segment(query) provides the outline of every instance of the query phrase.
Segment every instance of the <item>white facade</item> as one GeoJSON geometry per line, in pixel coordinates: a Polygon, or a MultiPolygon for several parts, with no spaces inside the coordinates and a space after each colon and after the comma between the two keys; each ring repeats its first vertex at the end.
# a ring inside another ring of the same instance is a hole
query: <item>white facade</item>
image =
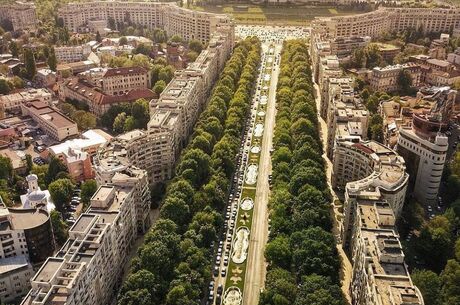
{"type": "Polygon", "coordinates": [[[31,281],[32,289],[21,304],[26,305],[41,305],[58,303],[67,305],[88,304],[108,304],[114,296],[113,291],[121,276],[122,266],[126,263],[130,249],[135,241],[141,220],[148,219],[150,203],[150,196],[147,177],[145,171],[130,167],[125,167],[119,172],[114,173],[109,184],[101,185],[91,199],[91,207],[78,218],[76,222],[69,230],[69,238],[55,257],[49,257],[31,281]]]}
{"type": "Polygon", "coordinates": [[[54,48],[56,57],[59,63],[77,62],[81,61],[86,60],[89,55],[91,52],[91,48],[89,45],[85,44],[84,45],[76,46],[68,46],[56,47],[54,48]]]}
{"type": "Polygon", "coordinates": [[[222,26],[226,26],[232,23],[228,16],[221,14],[214,14],[205,12],[201,12],[179,7],[175,4],[170,2],[150,2],[94,1],[93,2],[73,3],[68,4],[60,8],[58,14],[64,21],[65,26],[70,30],[75,32],[82,27],[88,25],[89,21],[100,20],[108,21],[110,17],[116,22],[125,22],[128,17],[132,23],[144,26],[150,29],[159,28],[164,28],[169,36],[178,35],[187,40],[195,39],[199,40],[203,43],[207,43],[211,39],[212,33],[222,26]]]}
{"type": "Polygon", "coordinates": [[[432,137],[426,137],[419,133],[412,127],[402,127],[399,131],[399,135],[397,147],[397,151],[405,158],[411,177],[411,188],[416,199],[423,204],[435,204],[437,199],[448,148],[448,137],[441,133],[436,134],[432,137]]]}
{"type": "Polygon", "coordinates": [[[0,259],[0,302],[4,303],[8,303],[13,301],[19,297],[27,294],[30,288],[30,280],[34,273],[32,266],[25,255],[21,255],[13,257],[0,259]]]}
{"type": "Polygon", "coordinates": [[[37,100],[50,104],[52,99],[52,94],[45,89],[27,89],[29,90],[24,90],[17,93],[6,95],[0,96],[0,115],[6,111],[17,111],[21,109],[21,104],[37,100]]]}

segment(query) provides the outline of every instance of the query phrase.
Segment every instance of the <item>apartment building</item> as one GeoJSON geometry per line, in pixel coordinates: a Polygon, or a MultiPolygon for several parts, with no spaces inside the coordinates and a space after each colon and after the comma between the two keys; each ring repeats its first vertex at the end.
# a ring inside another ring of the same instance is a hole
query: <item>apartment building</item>
{"type": "Polygon", "coordinates": [[[406,161],[408,171],[410,175],[410,190],[418,201],[423,204],[433,204],[437,203],[437,199],[448,148],[448,138],[444,133],[447,129],[447,125],[446,121],[439,121],[431,115],[413,114],[413,118],[412,123],[399,127],[399,135],[397,145],[397,151],[406,161]]]}
{"type": "MultiPolygon", "coordinates": [[[[157,100],[152,100],[150,104],[150,120],[145,131],[136,130],[117,136],[101,148],[95,161],[95,165],[107,168],[111,164],[117,164],[116,160],[124,157],[126,164],[131,164],[148,171],[150,185],[170,179],[173,175],[174,167],[180,152],[183,147],[204,107],[214,84],[224,66],[227,59],[230,55],[234,42],[234,36],[233,27],[229,27],[227,31],[222,30],[214,34],[206,49],[202,51],[195,61],[189,64],[186,69],[177,71],[173,79],[167,86],[157,100]],[[111,160],[108,164],[97,160],[111,160]]],[[[106,181],[106,179],[95,171],[97,180],[106,181]]]]}
{"type": "Polygon", "coordinates": [[[34,4],[29,2],[27,3],[17,1],[13,3],[7,3],[0,5],[0,20],[4,20],[6,19],[10,21],[14,31],[24,30],[35,31],[38,21],[36,15],[36,9],[34,4]]]}
{"type": "Polygon", "coordinates": [[[52,99],[52,94],[45,89],[27,89],[14,93],[7,95],[0,96],[0,119],[4,116],[5,112],[12,112],[21,110],[21,105],[25,103],[35,101],[39,101],[44,102],[50,104],[52,99]]]}
{"type": "Polygon", "coordinates": [[[322,96],[325,95],[328,87],[328,82],[330,78],[337,78],[343,75],[343,71],[339,65],[339,61],[337,55],[326,55],[328,56],[323,56],[319,58],[318,69],[318,77],[317,81],[320,92],[322,96]]]}
{"type": "Polygon", "coordinates": [[[34,271],[32,266],[25,255],[21,255],[0,259],[0,302],[6,304],[14,301],[18,298],[27,294],[31,287],[30,280],[34,274],[34,271]]]}
{"type": "MultiPolygon", "coordinates": [[[[118,95],[111,95],[101,92],[101,84],[93,84],[84,77],[73,77],[71,78],[65,79],[59,82],[59,100],[64,101],[67,99],[74,99],[86,103],[89,107],[89,111],[97,116],[101,116],[113,106],[118,104],[135,102],[138,99],[144,98],[142,99],[150,100],[156,96],[152,90],[144,88],[140,88],[121,92],[124,86],[123,82],[123,78],[121,78],[117,81],[113,81],[113,87],[120,86],[120,90],[118,95]],[[122,85],[114,85],[119,82],[122,85]]],[[[102,78],[100,83],[103,83],[102,78]]]]}
{"type": "Polygon", "coordinates": [[[229,16],[196,11],[180,7],[174,3],[168,2],[151,2],[93,1],[94,2],[74,3],[70,3],[61,7],[58,12],[58,16],[62,18],[66,27],[72,31],[77,32],[79,28],[86,27],[89,21],[102,20],[108,24],[108,20],[112,19],[116,22],[124,23],[128,18],[131,23],[144,26],[150,29],[159,28],[164,28],[169,36],[178,35],[187,40],[195,39],[199,40],[203,43],[208,43],[212,35],[219,27],[233,25],[229,16]]]}
{"type": "Polygon", "coordinates": [[[78,135],[78,127],[76,123],[71,120],[63,114],[51,107],[47,103],[40,101],[36,101],[32,102],[29,102],[21,105],[22,116],[30,116],[46,134],[55,140],[61,141],[69,137],[78,135]]]}
{"type": "Polygon", "coordinates": [[[386,200],[391,208],[396,217],[399,217],[404,203],[409,176],[406,172],[406,167],[404,159],[391,149],[375,141],[363,141],[359,139],[352,138],[350,139],[336,139],[333,158],[332,186],[345,192],[345,197],[343,227],[341,232],[342,242],[347,248],[350,244],[350,240],[351,236],[350,231],[352,227],[353,215],[356,208],[352,203],[354,199],[364,195],[377,200],[386,200]]]}
{"type": "Polygon", "coordinates": [[[405,72],[409,74],[411,79],[411,85],[416,88],[420,87],[422,78],[422,74],[421,67],[414,63],[408,63],[400,65],[392,65],[384,67],[374,67],[371,72],[369,78],[369,83],[371,88],[376,91],[387,92],[393,92],[399,90],[399,76],[401,72],[405,72]]]}
{"type": "Polygon", "coordinates": [[[109,141],[112,137],[100,129],[96,129],[94,130],[89,130],[83,133],[80,138],[69,140],[59,144],[51,146],[48,149],[50,155],[58,158],[67,166],[69,174],[75,181],[84,181],[88,179],[94,178],[94,172],[92,168],[92,158],[100,147],[109,141]]]}
{"type": "Polygon", "coordinates": [[[31,281],[32,288],[21,304],[26,305],[64,304],[68,305],[87,304],[108,304],[114,296],[113,292],[122,274],[122,266],[127,262],[129,252],[135,240],[140,224],[140,220],[148,219],[150,196],[146,172],[131,166],[127,166],[114,171],[109,183],[101,185],[91,199],[91,207],[79,217],[69,231],[69,238],[56,255],[48,258],[38,271],[31,281]]]}
{"type": "Polygon", "coordinates": [[[348,87],[347,79],[343,82],[336,81],[336,79],[331,79],[330,89],[331,97],[329,101],[329,106],[327,112],[326,122],[328,127],[326,151],[328,158],[332,160],[336,141],[340,141],[344,139],[363,139],[363,140],[367,139],[367,134],[369,117],[369,113],[359,98],[354,95],[353,88],[348,87]]]}
{"type": "Polygon", "coordinates": [[[318,17],[312,23],[312,33],[330,38],[358,36],[366,36],[377,37],[385,32],[400,31],[410,28],[422,28],[424,32],[428,33],[435,32],[449,32],[456,28],[460,28],[460,9],[456,8],[401,8],[382,7],[372,12],[357,15],[343,16],[328,18],[318,17]]]}
{"type": "Polygon", "coordinates": [[[40,207],[26,208],[7,208],[1,200],[0,202],[0,260],[11,257],[15,257],[23,255],[27,256],[29,260],[32,264],[38,264],[46,260],[48,256],[52,255],[54,248],[54,241],[49,214],[46,210],[40,207]]]}
{"type": "Polygon", "coordinates": [[[395,226],[395,217],[392,209],[386,201],[370,197],[365,193],[353,199],[354,210],[353,221],[349,223],[351,227],[351,244],[349,250],[352,257],[353,268],[352,273],[352,281],[349,288],[353,305],[424,305],[423,298],[419,290],[412,282],[408,268],[405,262],[405,256],[395,226]]]}
{"type": "Polygon", "coordinates": [[[86,60],[91,52],[91,48],[89,45],[85,44],[84,45],[74,46],[66,46],[56,47],[54,48],[56,57],[59,63],[62,63],[77,62],[86,60]]]}
{"type": "Polygon", "coordinates": [[[150,88],[151,79],[150,74],[148,70],[142,67],[131,67],[127,68],[120,68],[108,69],[105,73],[102,78],[102,89],[105,94],[114,96],[123,95],[135,89],[146,89],[150,88]]]}

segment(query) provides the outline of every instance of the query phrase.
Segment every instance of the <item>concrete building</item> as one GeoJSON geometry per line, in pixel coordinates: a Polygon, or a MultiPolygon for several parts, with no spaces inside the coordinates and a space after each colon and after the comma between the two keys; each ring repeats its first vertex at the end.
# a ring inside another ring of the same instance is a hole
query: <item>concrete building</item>
{"type": "Polygon", "coordinates": [[[390,206],[386,201],[364,195],[353,199],[353,220],[350,224],[351,244],[349,248],[353,264],[351,284],[349,288],[353,305],[424,305],[424,300],[419,290],[412,282],[408,268],[404,261],[405,257],[395,226],[396,219],[390,206]]]}
{"type": "Polygon", "coordinates": [[[117,96],[126,94],[131,91],[135,89],[146,89],[150,88],[151,79],[150,78],[150,74],[148,70],[142,67],[131,67],[127,68],[120,68],[108,69],[105,73],[102,78],[102,89],[105,94],[117,96]]]}
{"type": "Polygon", "coordinates": [[[45,89],[27,89],[18,92],[7,95],[0,96],[0,119],[4,116],[5,112],[20,112],[22,104],[34,101],[40,101],[46,103],[51,104],[52,98],[52,94],[45,89]]]}
{"type": "Polygon", "coordinates": [[[358,36],[366,36],[377,37],[385,32],[402,31],[408,28],[422,28],[424,32],[428,33],[437,32],[449,32],[456,28],[460,28],[460,8],[403,8],[381,7],[374,11],[367,13],[355,15],[331,17],[332,18],[322,17],[316,18],[312,23],[312,35],[318,34],[324,37],[330,38],[358,36]]]}
{"type": "Polygon", "coordinates": [[[1,4],[0,7],[0,20],[4,20],[6,19],[10,21],[14,31],[24,30],[33,31],[35,30],[38,22],[36,15],[36,10],[34,4],[29,2],[27,3],[16,1],[18,2],[1,4]]]}
{"type": "MultiPolygon", "coordinates": [[[[59,82],[59,100],[64,101],[67,99],[74,99],[83,102],[89,106],[89,111],[97,116],[101,116],[111,107],[118,104],[135,102],[138,99],[144,98],[142,99],[150,100],[156,96],[152,90],[144,88],[128,90],[122,94],[112,95],[105,94],[101,89],[101,84],[93,84],[84,77],[72,77],[59,82]]],[[[123,90],[123,77],[116,81],[122,84],[113,86],[120,86],[120,91],[123,90]]],[[[104,81],[101,78],[101,83],[104,81]]]]}
{"type": "MultiPolygon", "coordinates": [[[[126,157],[126,162],[146,170],[151,184],[161,182],[172,177],[174,167],[180,152],[184,146],[200,114],[203,110],[212,88],[233,48],[234,33],[232,27],[225,31],[220,31],[214,34],[206,49],[202,51],[195,61],[188,65],[186,69],[175,72],[175,76],[163,91],[158,100],[152,100],[150,106],[150,120],[145,131],[136,130],[119,136],[102,147],[98,153],[98,160],[110,159],[114,160],[126,157]]],[[[104,167],[103,162],[96,161],[97,166],[104,167]]],[[[100,177],[101,181],[106,180],[100,177]]]]}
{"type": "Polygon", "coordinates": [[[127,262],[128,255],[137,235],[138,230],[145,230],[143,220],[148,220],[150,197],[146,172],[131,166],[126,166],[113,173],[110,183],[101,185],[91,199],[91,207],[79,217],[69,231],[69,238],[56,255],[48,258],[38,271],[31,281],[32,288],[21,304],[26,305],[64,304],[68,305],[87,304],[109,304],[114,296],[113,292],[122,274],[122,266],[127,262]]]}
{"type": "Polygon", "coordinates": [[[343,71],[339,65],[339,61],[337,55],[329,55],[325,56],[319,57],[317,82],[322,96],[326,96],[327,95],[326,91],[328,90],[328,83],[330,78],[338,78],[343,75],[343,71]]]}
{"type": "Polygon", "coordinates": [[[406,161],[408,171],[410,175],[410,190],[418,201],[423,204],[435,204],[437,201],[438,193],[447,153],[448,147],[448,138],[444,133],[447,129],[447,123],[444,121],[438,121],[433,115],[414,114],[411,125],[400,126],[399,131],[399,136],[397,146],[397,151],[406,161]]]}
{"type": "Polygon", "coordinates": [[[89,130],[81,134],[81,138],[69,140],[59,144],[49,147],[48,152],[49,150],[50,155],[58,158],[65,164],[68,169],[69,175],[76,181],[84,181],[88,179],[94,178],[94,172],[92,168],[92,158],[96,153],[97,149],[111,139],[112,137],[101,130],[89,130]]]}
{"type": "Polygon", "coordinates": [[[332,187],[345,191],[345,196],[343,226],[341,234],[343,243],[347,248],[350,243],[352,224],[353,220],[352,217],[356,208],[353,202],[361,196],[365,196],[379,200],[386,200],[391,208],[396,217],[399,217],[404,203],[409,176],[406,172],[405,160],[394,151],[380,143],[373,141],[364,141],[354,138],[349,139],[337,139],[335,144],[333,162],[332,187]]]}
{"type": "Polygon", "coordinates": [[[91,48],[89,45],[85,44],[84,45],[74,46],[66,46],[56,47],[54,48],[56,57],[59,63],[62,63],[77,62],[86,60],[89,55],[91,52],[91,48]]]}
{"type": "Polygon", "coordinates": [[[27,294],[31,287],[30,280],[34,274],[33,268],[25,255],[11,257],[0,259],[0,302],[5,303],[9,303],[14,301],[18,298],[27,294]]]}
{"type": "Polygon", "coordinates": [[[41,190],[38,184],[38,177],[34,174],[29,174],[26,178],[28,185],[27,193],[20,196],[22,207],[23,209],[40,208],[44,209],[49,212],[55,209],[55,205],[52,201],[50,193],[48,190],[41,190]]]}
{"type": "Polygon", "coordinates": [[[36,208],[7,208],[0,199],[0,261],[5,258],[14,257],[23,255],[27,256],[32,264],[38,264],[44,262],[48,256],[52,255],[54,250],[54,240],[49,213],[44,209],[40,207],[36,208]]]}
{"type": "Polygon", "coordinates": [[[354,95],[353,88],[348,87],[347,79],[345,77],[345,82],[336,81],[341,79],[331,79],[331,83],[329,89],[330,97],[326,120],[328,128],[327,139],[327,144],[326,151],[328,158],[332,160],[336,141],[340,141],[344,139],[363,139],[363,140],[367,139],[367,134],[369,117],[369,113],[359,98],[354,95]]]}
{"type": "Polygon", "coordinates": [[[144,26],[150,29],[159,28],[164,28],[169,36],[178,35],[187,40],[196,39],[204,43],[209,42],[213,33],[221,26],[228,26],[232,24],[231,20],[227,15],[202,12],[179,7],[175,3],[167,2],[151,2],[93,1],[92,2],[76,3],[70,3],[61,7],[58,12],[58,16],[62,18],[66,27],[70,30],[76,32],[81,28],[87,28],[89,21],[99,20],[108,24],[109,19],[122,23],[126,22],[126,17],[131,22],[138,25],[144,26]]]}
{"type": "Polygon", "coordinates": [[[401,72],[406,72],[411,76],[412,87],[418,88],[421,84],[422,74],[420,66],[414,63],[406,63],[408,64],[396,65],[392,65],[384,67],[377,67],[373,68],[370,74],[369,79],[369,83],[371,88],[376,91],[387,92],[393,92],[399,90],[399,84],[398,79],[401,72]]]}
{"type": "Polygon", "coordinates": [[[78,129],[77,124],[58,111],[50,107],[47,103],[39,101],[32,102],[21,104],[22,116],[30,116],[46,134],[57,141],[61,141],[69,137],[73,136],[78,135],[78,129]]]}

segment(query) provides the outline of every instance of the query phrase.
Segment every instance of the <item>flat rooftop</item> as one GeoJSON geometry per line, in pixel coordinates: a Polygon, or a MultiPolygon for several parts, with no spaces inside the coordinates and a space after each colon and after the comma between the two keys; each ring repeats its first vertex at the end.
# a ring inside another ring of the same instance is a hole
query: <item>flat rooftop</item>
{"type": "Polygon", "coordinates": [[[39,101],[34,101],[36,102],[31,102],[25,105],[26,108],[28,108],[29,112],[37,116],[39,116],[44,120],[59,129],[69,127],[76,125],[76,123],[72,121],[64,115],[53,109],[49,107],[47,103],[39,101]]]}
{"type": "Polygon", "coordinates": [[[86,232],[94,221],[96,217],[96,216],[84,213],[79,217],[75,223],[70,229],[70,231],[75,232],[82,233],[86,232]]]}
{"type": "Polygon", "coordinates": [[[60,266],[64,263],[64,258],[49,257],[42,266],[33,278],[32,281],[39,282],[43,282],[45,283],[50,282],[54,275],[58,270],[60,266]]]}
{"type": "Polygon", "coordinates": [[[9,226],[1,225],[0,230],[24,230],[34,228],[44,224],[50,218],[47,212],[41,209],[18,209],[10,208],[6,209],[0,209],[6,212],[1,214],[8,215],[9,226]]]}

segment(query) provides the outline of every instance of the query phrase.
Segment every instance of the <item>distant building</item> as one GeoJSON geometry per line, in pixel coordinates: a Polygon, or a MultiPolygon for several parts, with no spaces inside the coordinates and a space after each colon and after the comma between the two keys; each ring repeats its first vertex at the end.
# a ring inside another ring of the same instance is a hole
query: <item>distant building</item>
{"type": "Polygon", "coordinates": [[[53,86],[56,82],[57,77],[56,72],[53,71],[49,69],[40,69],[38,70],[34,80],[40,87],[47,87],[49,88],[53,86]]]}
{"type": "Polygon", "coordinates": [[[332,17],[317,17],[312,23],[312,35],[318,34],[324,37],[332,38],[358,36],[366,36],[377,37],[385,32],[402,31],[411,27],[417,29],[421,27],[425,33],[442,32],[449,32],[453,29],[460,28],[460,8],[410,8],[388,7],[381,7],[374,11],[362,14],[332,17]]]}
{"type": "Polygon", "coordinates": [[[91,52],[91,48],[89,45],[83,44],[85,45],[73,46],[66,46],[56,47],[54,48],[56,57],[57,61],[61,63],[77,62],[86,60],[89,55],[91,52]]]}
{"type": "Polygon", "coordinates": [[[36,12],[35,5],[32,3],[18,2],[12,3],[7,3],[0,5],[0,20],[5,20],[5,19],[10,21],[14,31],[25,30],[33,31],[36,29],[38,21],[36,16],[36,12]]]}
{"type": "Polygon", "coordinates": [[[102,79],[102,89],[105,94],[114,96],[123,95],[134,89],[146,89],[150,88],[151,79],[150,78],[150,72],[142,67],[132,67],[128,68],[120,68],[108,69],[104,75],[102,79]]]}
{"type": "Polygon", "coordinates": [[[110,183],[101,185],[91,199],[90,208],[78,218],[74,225],[69,229],[69,238],[56,255],[48,258],[38,271],[31,281],[32,288],[21,304],[28,305],[64,304],[68,305],[87,304],[109,304],[114,296],[114,290],[119,283],[125,263],[139,231],[145,232],[148,222],[148,217],[150,205],[150,195],[147,176],[146,172],[130,166],[126,166],[114,171],[110,183]]]}
{"type": "Polygon", "coordinates": [[[419,65],[412,63],[409,63],[401,65],[392,65],[384,67],[376,67],[372,69],[372,72],[369,77],[369,83],[371,88],[376,91],[387,92],[393,92],[399,90],[399,83],[398,79],[401,72],[406,72],[410,75],[411,81],[411,86],[416,88],[420,87],[421,83],[422,73],[419,65]]]}
{"type": "Polygon", "coordinates": [[[61,141],[69,137],[73,136],[78,135],[78,127],[76,123],[71,120],[63,114],[53,108],[50,107],[47,103],[39,101],[29,102],[21,105],[22,115],[31,117],[47,135],[56,140],[61,141]]]}
{"type": "Polygon", "coordinates": [[[5,112],[10,112],[14,111],[19,112],[21,109],[21,105],[25,103],[35,101],[39,101],[50,104],[52,99],[52,94],[45,89],[26,89],[21,91],[7,95],[0,96],[0,119],[4,116],[5,112]]]}
{"type": "Polygon", "coordinates": [[[91,162],[93,156],[96,152],[98,148],[112,138],[112,137],[101,130],[88,130],[82,134],[82,137],[77,139],[68,140],[62,143],[49,147],[48,152],[49,150],[50,155],[59,158],[66,166],[71,177],[77,181],[84,181],[88,179],[94,178],[94,173],[91,162]]]}

